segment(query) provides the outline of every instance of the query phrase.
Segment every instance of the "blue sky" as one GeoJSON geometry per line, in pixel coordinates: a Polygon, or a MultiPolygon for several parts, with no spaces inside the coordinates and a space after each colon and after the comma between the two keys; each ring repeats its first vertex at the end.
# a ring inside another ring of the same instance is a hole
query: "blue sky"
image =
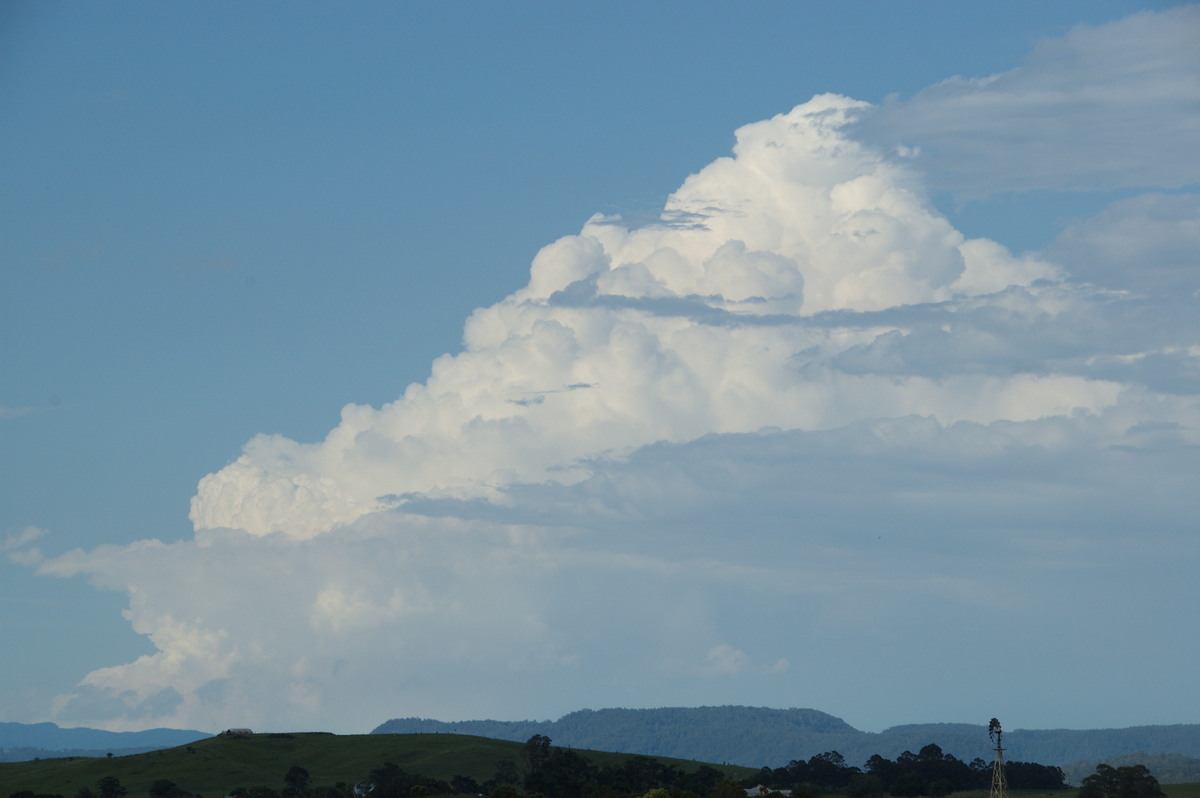
{"type": "Polygon", "coordinates": [[[1189,672],[1200,651],[1194,623],[1200,371],[1195,144],[1200,111],[1197,7],[1122,2],[630,4],[13,3],[0,12],[0,541],[1,719],[93,726],[366,730],[392,716],[551,718],[582,707],[738,704],[817,707],[866,730],[907,722],[1002,717],[1016,729],[1197,722],[1189,672]]]}

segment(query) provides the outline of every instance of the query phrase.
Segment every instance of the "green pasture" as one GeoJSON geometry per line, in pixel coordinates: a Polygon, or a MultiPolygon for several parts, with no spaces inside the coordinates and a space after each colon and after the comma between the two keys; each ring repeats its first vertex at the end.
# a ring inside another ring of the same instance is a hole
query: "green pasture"
{"type": "Polygon", "coordinates": [[[1167,798],[1200,798],[1200,783],[1188,783],[1184,784],[1162,784],[1161,787],[1167,798]]]}

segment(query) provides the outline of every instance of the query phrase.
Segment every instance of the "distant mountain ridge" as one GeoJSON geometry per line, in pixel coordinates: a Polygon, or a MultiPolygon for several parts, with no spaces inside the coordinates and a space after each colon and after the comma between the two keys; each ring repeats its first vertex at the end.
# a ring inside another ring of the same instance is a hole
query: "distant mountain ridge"
{"type": "Polygon", "coordinates": [[[122,755],[178,746],[213,736],[207,732],[161,728],[132,732],[114,732],[89,728],[64,728],[52,723],[27,724],[11,722],[0,722],[0,761],[23,761],[40,757],[87,756],[122,755]]]}
{"type": "MultiPolygon", "coordinates": [[[[837,717],[812,709],[777,709],[734,706],[688,708],[580,710],[553,721],[476,721],[446,722],[416,718],[392,719],[376,728],[372,733],[403,733],[432,732],[469,734],[523,742],[536,733],[552,738],[554,745],[672,757],[756,767],[779,767],[793,761],[836,749],[848,763],[861,766],[874,753],[893,760],[906,750],[915,752],[931,742],[963,761],[993,757],[986,724],[933,723],[897,726],[878,733],[859,731],[837,717]]],[[[1004,735],[1007,760],[1066,766],[1141,752],[1200,757],[1200,723],[1092,730],[1010,730],[1004,735]]]]}

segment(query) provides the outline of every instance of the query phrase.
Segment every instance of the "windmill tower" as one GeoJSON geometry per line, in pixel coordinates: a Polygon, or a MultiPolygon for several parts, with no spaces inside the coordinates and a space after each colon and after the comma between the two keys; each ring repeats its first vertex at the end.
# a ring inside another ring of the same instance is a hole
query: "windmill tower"
{"type": "Polygon", "coordinates": [[[1007,798],[1007,784],[1004,770],[1001,723],[994,717],[990,722],[988,730],[989,737],[995,746],[995,757],[993,765],[991,785],[989,798],[1007,798]]]}

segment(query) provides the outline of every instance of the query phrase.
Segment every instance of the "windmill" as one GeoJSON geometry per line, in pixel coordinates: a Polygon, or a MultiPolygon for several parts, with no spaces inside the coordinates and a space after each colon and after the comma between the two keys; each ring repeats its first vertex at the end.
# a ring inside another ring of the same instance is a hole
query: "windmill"
{"type": "Polygon", "coordinates": [[[989,798],[1006,798],[1007,786],[1004,770],[1001,723],[996,718],[992,718],[989,724],[988,731],[989,737],[995,746],[995,757],[993,765],[990,794],[989,798]]]}

